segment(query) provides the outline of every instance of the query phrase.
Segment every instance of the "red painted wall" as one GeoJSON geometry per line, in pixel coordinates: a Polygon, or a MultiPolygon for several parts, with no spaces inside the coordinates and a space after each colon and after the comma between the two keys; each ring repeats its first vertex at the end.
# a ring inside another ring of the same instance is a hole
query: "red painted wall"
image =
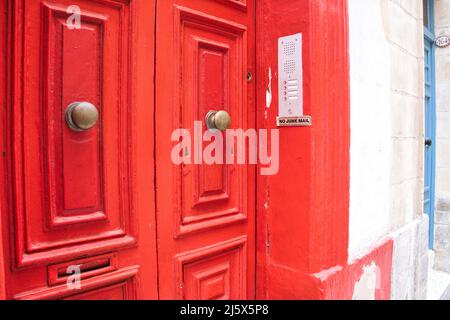
{"type": "Polygon", "coordinates": [[[347,1],[343,0],[260,0],[257,10],[258,50],[258,100],[259,122],[265,128],[276,128],[276,118],[278,110],[277,68],[277,41],[279,37],[299,32],[303,33],[304,105],[305,113],[313,117],[313,126],[309,128],[280,128],[280,170],[278,175],[269,177],[259,177],[258,212],[258,298],[291,298],[296,299],[323,298],[324,294],[320,287],[320,281],[311,275],[336,266],[345,266],[347,262],[349,190],[349,139],[350,135],[349,114],[349,74],[347,1]],[[269,66],[273,73],[272,88],[273,100],[266,120],[264,113],[269,66]]]}

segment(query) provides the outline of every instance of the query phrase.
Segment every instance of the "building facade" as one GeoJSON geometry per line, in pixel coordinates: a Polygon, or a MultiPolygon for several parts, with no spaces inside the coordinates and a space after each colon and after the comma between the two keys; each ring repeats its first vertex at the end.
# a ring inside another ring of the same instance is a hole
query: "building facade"
{"type": "Polygon", "coordinates": [[[0,2],[0,81],[2,161],[0,165],[0,298],[5,299],[388,299],[398,300],[437,298],[450,283],[450,47],[445,44],[450,34],[450,0],[29,0],[9,0],[0,2]],[[228,138],[229,129],[242,130],[247,138],[245,146],[216,147],[211,163],[205,156],[207,142],[228,138]],[[239,158],[239,151],[248,152],[241,163],[229,163],[227,156],[239,158]],[[259,144],[252,163],[252,141],[259,144]]]}
{"type": "MultiPolygon", "coordinates": [[[[450,189],[448,184],[449,174],[448,143],[449,143],[447,131],[449,114],[448,113],[449,97],[448,90],[450,86],[449,64],[450,58],[447,46],[445,49],[437,49],[436,54],[436,99],[437,121],[437,147],[436,170],[436,193],[435,240],[435,265],[438,269],[449,272],[450,271],[448,263],[450,259],[449,232],[449,200],[450,189]]],[[[450,7],[449,1],[435,1],[435,24],[436,36],[448,35],[450,23],[448,14],[450,7]]]]}

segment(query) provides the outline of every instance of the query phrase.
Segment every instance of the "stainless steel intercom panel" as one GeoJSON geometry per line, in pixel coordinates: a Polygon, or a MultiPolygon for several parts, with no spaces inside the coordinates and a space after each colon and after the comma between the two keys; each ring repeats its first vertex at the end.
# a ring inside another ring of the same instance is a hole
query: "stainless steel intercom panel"
{"type": "Polygon", "coordinates": [[[303,116],[303,80],[302,57],[302,34],[301,33],[279,38],[278,45],[278,68],[279,90],[279,112],[278,116],[282,118],[293,118],[303,116]]]}

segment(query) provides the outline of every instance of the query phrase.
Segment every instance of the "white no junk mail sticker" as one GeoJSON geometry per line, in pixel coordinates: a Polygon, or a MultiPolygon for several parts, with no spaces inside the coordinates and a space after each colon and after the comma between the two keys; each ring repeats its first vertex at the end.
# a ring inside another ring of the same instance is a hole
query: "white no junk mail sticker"
{"type": "Polygon", "coordinates": [[[302,33],[292,35],[279,38],[278,43],[278,58],[279,110],[277,120],[277,126],[311,126],[311,117],[304,116],[303,111],[303,79],[302,56],[302,33]]]}

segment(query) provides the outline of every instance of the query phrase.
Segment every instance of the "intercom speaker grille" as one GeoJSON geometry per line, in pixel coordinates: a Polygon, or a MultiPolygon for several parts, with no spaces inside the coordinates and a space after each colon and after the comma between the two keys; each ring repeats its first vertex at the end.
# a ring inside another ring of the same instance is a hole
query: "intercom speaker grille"
{"type": "Polygon", "coordinates": [[[286,60],[284,64],[284,72],[288,74],[295,74],[296,70],[296,65],[295,60],[286,60]]]}
{"type": "Polygon", "coordinates": [[[296,51],[296,46],[295,41],[289,41],[284,43],[284,55],[294,55],[296,51]]]}

